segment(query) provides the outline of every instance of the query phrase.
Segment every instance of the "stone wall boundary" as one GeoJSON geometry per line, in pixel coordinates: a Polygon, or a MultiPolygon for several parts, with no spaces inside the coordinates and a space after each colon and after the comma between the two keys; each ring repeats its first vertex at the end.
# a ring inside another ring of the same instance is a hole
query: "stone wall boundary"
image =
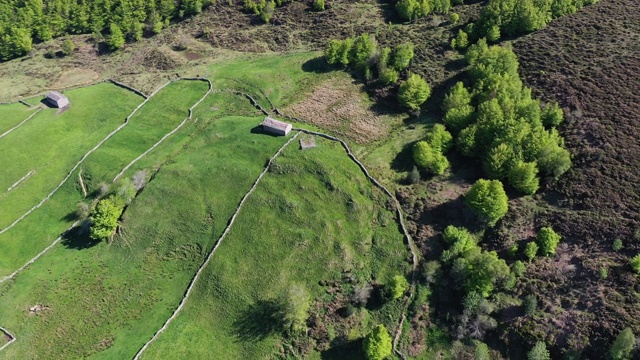
{"type": "Polygon", "coordinates": [[[244,195],[240,201],[221,236],[219,237],[214,246],[207,256],[190,282],[184,295],[178,306],[170,317],[165,322],[162,326],[153,336],[150,340],[146,342],[138,352],[134,355],[134,360],[138,360],[142,354],[148,347],[152,343],[156,340],[161,333],[165,331],[169,324],[179,315],[192,291],[198,279],[212,258],[215,252],[221,244],[231,229],[246,200],[254,192],[262,178],[268,171],[275,160],[290,143],[297,138],[300,132],[298,132],[289,139],[286,143],[282,145],[276,153],[271,157],[261,173],[255,181],[249,191],[244,195]]]}

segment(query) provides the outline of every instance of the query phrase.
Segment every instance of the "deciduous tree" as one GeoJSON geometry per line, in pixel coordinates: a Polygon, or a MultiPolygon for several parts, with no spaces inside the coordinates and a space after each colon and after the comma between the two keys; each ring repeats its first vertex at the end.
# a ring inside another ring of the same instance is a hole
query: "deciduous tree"
{"type": "Polygon", "coordinates": [[[391,355],[392,349],[392,339],[384,325],[380,324],[375,327],[371,333],[367,335],[363,343],[364,351],[368,360],[382,360],[391,355]]]}
{"type": "Polygon", "coordinates": [[[500,181],[496,180],[491,180],[479,179],[468,192],[465,197],[466,204],[477,214],[482,218],[486,220],[489,226],[493,226],[508,212],[508,198],[500,181]]]}

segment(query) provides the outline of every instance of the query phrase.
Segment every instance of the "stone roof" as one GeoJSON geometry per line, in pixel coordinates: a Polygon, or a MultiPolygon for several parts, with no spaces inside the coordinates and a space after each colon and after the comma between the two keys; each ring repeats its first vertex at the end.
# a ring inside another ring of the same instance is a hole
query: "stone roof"
{"type": "Polygon", "coordinates": [[[63,99],[67,99],[68,100],[65,96],[60,93],[56,91],[52,91],[46,94],[46,98],[56,101],[63,99]]]}
{"type": "Polygon", "coordinates": [[[289,126],[291,126],[289,123],[283,122],[272,118],[268,116],[267,116],[260,125],[275,129],[283,131],[286,131],[289,126]]]}

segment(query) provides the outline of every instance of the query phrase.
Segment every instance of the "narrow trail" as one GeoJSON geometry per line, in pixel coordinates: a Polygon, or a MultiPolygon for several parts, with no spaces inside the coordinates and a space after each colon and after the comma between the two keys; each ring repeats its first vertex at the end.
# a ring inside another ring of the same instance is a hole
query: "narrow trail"
{"type": "Polygon", "coordinates": [[[8,193],[30,177],[31,175],[35,173],[35,170],[31,170],[24,176],[10,186],[7,190],[8,193]]]}
{"type": "Polygon", "coordinates": [[[20,127],[32,118],[43,109],[41,108],[39,108],[31,114],[24,120],[15,126],[1,134],[0,135],[0,139],[9,134],[20,127]]]}
{"type": "Polygon", "coordinates": [[[199,277],[212,258],[215,252],[221,244],[231,229],[246,200],[256,189],[260,181],[270,168],[273,162],[291,142],[297,138],[300,132],[298,132],[293,136],[284,144],[278,150],[269,160],[265,167],[253,184],[249,191],[244,195],[236,208],[236,210],[230,219],[227,226],[221,236],[219,237],[214,246],[207,256],[190,282],[184,295],[178,306],[170,317],[166,321],[163,325],[153,336],[149,341],[144,344],[134,357],[134,360],[138,360],[142,354],[148,347],[152,343],[156,340],[161,333],[165,331],[168,326],[179,314],[191,293],[199,277]]]}

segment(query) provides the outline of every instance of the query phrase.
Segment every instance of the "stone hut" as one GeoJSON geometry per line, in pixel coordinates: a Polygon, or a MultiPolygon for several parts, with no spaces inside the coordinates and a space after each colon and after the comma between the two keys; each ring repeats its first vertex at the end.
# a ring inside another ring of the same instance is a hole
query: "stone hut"
{"type": "Polygon", "coordinates": [[[67,97],[60,93],[56,91],[52,91],[46,94],[46,101],[53,106],[59,108],[63,108],[69,105],[69,100],[67,97]]]}
{"type": "Polygon", "coordinates": [[[261,122],[262,130],[268,133],[272,133],[273,134],[286,136],[292,129],[292,125],[272,118],[268,116],[261,122]]]}

